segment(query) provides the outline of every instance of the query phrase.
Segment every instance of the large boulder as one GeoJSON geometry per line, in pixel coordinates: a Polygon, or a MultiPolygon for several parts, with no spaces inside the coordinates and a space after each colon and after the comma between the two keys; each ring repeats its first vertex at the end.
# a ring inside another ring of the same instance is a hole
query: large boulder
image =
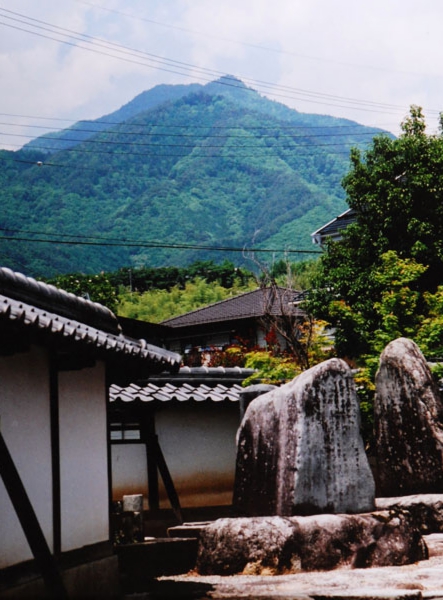
{"type": "Polygon", "coordinates": [[[264,515],[303,515],[323,513],[354,513],[371,511],[374,506],[375,487],[360,432],[360,419],[359,406],[352,371],[344,361],[334,358],[319,364],[298,376],[291,382],[253,400],[247,410],[239,431],[234,497],[234,504],[239,515],[253,516],[264,515]]]}
{"type": "Polygon", "coordinates": [[[377,465],[377,494],[381,496],[397,496],[443,492],[443,406],[439,391],[424,357],[415,343],[405,338],[399,338],[388,345],[381,355],[379,369],[376,376],[376,392],[374,406],[376,453],[377,465]]]}
{"type": "Polygon", "coordinates": [[[205,527],[201,533],[196,568],[201,575],[266,574],[284,574],[318,570],[329,570],[342,567],[351,568],[363,568],[379,566],[395,566],[408,564],[427,558],[427,549],[422,537],[416,528],[411,525],[407,515],[388,511],[362,515],[321,515],[305,517],[266,517],[221,519],[205,527]]]}

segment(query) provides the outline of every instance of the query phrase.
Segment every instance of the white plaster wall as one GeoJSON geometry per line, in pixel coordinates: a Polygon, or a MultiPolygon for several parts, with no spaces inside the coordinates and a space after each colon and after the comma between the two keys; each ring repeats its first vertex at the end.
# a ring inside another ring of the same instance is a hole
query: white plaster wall
{"type": "MultiPolygon", "coordinates": [[[[157,410],[156,427],[159,441],[181,502],[182,507],[223,505],[231,504],[235,469],[236,451],[236,435],[239,424],[239,403],[224,402],[216,403],[211,401],[198,403],[190,401],[182,404],[167,402],[157,410]]],[[[147,495],[148,489],[146,452],[144,444],[113,444],[112,449],[112,466],[113,500],[121,500],[123,495],[139,493],[144,494],[144,504],[147,508],[147,495]]],[[[160,477],[159,486],[161,507],[169,508],[169,502],[160,477]]]]}
{"type": "Polygon", "coordinates": [[[61,484],[61,510],[62,552],[109,539],[109,506],[106,410],[105,379],[105,369],[103,363],[98,363],[96,367],[79,371],[62,372],[59,376],[59,401],[61,484]]]}
{"type": "MultiPolygon", "coordinates": [[[[45,350],[33,348],[29,353],[17,354],[10,357],[0,357],[0,421],[3,435],[49,545],[52,550],[52,478],[48,363],[45,350]]],[[[2,480],[0,478],[0,569],[32,558],[31,552],[2,480]]]]}
{"type": "Polygon", "coordinates": [[[236,456],[236,433],[239,426],[239,403],[224,402],[220,403],[206,401],[202,402],[167,403],[157,414],[156,424],[159,441],[179,496],[182,506],[206,506],[228,504],[232,503],[232,496],[236,456]]]}
{"type": "Polygon", "coordinates": [[[113,494],[113,500],[121,500],[124,494],[143,494],[145,503],[147,500],[147,470],[146,447],[144,444],[115,444],[111,446],[112,468],[113,494]]]}

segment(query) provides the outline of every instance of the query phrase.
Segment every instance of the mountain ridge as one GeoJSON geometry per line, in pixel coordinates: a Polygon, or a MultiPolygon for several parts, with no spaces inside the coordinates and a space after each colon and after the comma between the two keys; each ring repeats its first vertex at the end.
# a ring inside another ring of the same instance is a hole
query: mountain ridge
{"type": "Polygon", "coordinates": [[[241,252],[199,250],[193,247],[237,248],[278,246],[282,256],[287,248],[312,250],[309,233],[347,208],[340,181],[348,169],[351,146],[364,147],[374,135],[382,132],[345,119],[301,113],[262,96],[231,76],[204,85],[158,86],[140,94],[119,109],[94,121],[80,122],[63,131],[38,137],[18,152],[0,152],[4,168],[0,177],[1,190],[0,249],[8,266],[15,268],[25,265],[28,274],[49,276],[65,272],[93,272],[115,270],[123,266],[183,266],[201,258],[243,260],[241,252]],[[28,231],[26,239],[15,240],[18,231],[28,231]]]}

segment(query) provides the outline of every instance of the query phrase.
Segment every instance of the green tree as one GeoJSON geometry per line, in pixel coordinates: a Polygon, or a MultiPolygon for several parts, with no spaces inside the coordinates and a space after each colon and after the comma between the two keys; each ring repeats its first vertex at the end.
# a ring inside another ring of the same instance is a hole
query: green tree
{"type": "Polygon", "coordinates": [[[183,287],[178,285],[169,289],[154,289],[143,292],[131,292],[126,289],[120,290],[118,311],[118,315],[156,323],[187,312],[230,297],[255,288],[255,283],[251,280],[243,286],[237,283],[230,288],[226,288],[217,283],[207,281],[201,277],[186,282],[183,287]]]}
{"type": "Polygon", "coordinates": [[[89,300],[102,304],[114,312],[116,312],[118,304],[118,298],[114,287],[110,281],[108,274],[104,273],[93,275],[88,275],[78,273],[62,275],[44,281],[66,291],[89,300]]]}
{"type": "Polygon", "coordinates": [[[329,243],[321,260],[310,307],[316,316],[326,319],[336,328],[336,345],[339,355],[357,358],[374,350],[374,335],[387,342],[391,336],[413,334],[420,320],[415,317],[426,313],[425,292],[434,293],[443,280],[443,134],[427,135],[425,122],[421,109],[413,105],[409,116],[402,122],[402,134],[397,140],[384,135],[375,137],[371,146],[364,154],[357,150],[351,151],[351,168],[343,182],[348,204],[356,213],[356,222],[345,231],[341,240],[329,243]]]}

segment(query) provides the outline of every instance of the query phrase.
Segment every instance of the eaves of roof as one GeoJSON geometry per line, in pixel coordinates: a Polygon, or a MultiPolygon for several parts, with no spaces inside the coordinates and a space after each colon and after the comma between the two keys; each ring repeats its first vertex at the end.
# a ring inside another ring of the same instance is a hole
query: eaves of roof
{"type": "Polygon", "coordinates": [[[356,213],[354,209],[350,208],[338,216],[327,223],[311,234],[312,242],[318,244],[322,244],[327,237],[333,238],[339,236],[344,229],[349,225],[355,222],[355,215],[356,213]]]}
{"type": "Polygon", "coordinates": [[[25,304],[65,317],[70,320],[74,320],[92,326],[109,333],[119,334],[121,330],[117,317],[113,312],[103,305],[96,303],[35,279],[13,271],[3,266],[0,270],[0,292],[8,298],[23,302],[25,304]]]}
{"type": "Polygon", "coordinates": [[[107,357],[123,357],[131,360],[146,361],[156,365],[156,370],[162,367],[166,369],[178,369],[182,356],[152,345],[143,340],[137,340],[127,337],[120,333],[111,333],[98,328],[37,307],[1,294],[0,299],[0,323],[5,324],[19,334],[22,331],[49,336],[52,343],[60,342],[65,347],[85,348],[93,355],[107,357]]]}

